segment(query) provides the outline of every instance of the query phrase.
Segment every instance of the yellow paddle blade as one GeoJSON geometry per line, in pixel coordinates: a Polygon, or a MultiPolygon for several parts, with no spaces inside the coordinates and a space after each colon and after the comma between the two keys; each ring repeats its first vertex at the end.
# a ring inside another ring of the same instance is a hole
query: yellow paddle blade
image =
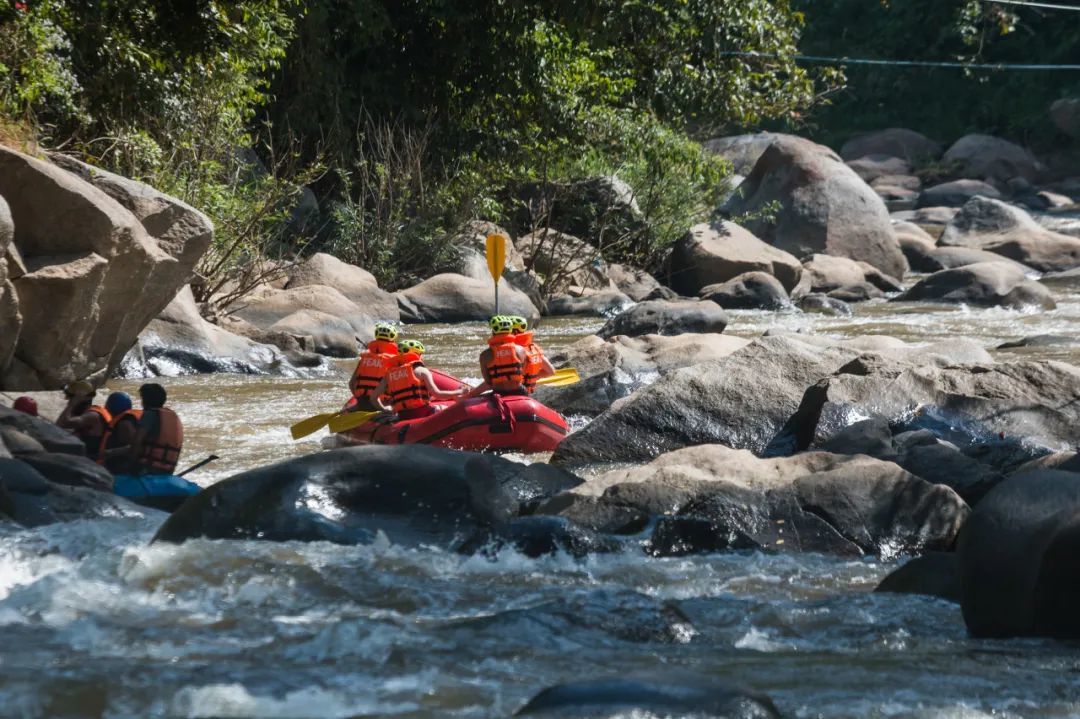
{"type": "Polygon", "coordinates": [[[554,386],[562,386],[576,383],[580,381],[581,379],[576,369],[572,368],[563,368],[565,369],[557,370],[555,374],[548,377],[541,378],[537,380],[537,385],[554,386]]]}
{"type": "Polygon", "coordinates": [[[366,422],[376,416],[381,412],[369,411],[371,412],[348,412],[335,417],[329,421],[329,430],[333,433],[338,433],[348,431],[366,422]]]}
{"type": "Polygon", "coordinates": [[[494,281],[498,283],[505,267],[506,255],[506,237],[498,234],[493,234],[486,237],[486,255],[489,271],[494,281]]]}
{"type": "Polygon", "coordinates": [[[336,416],[336,413],[326,413],[310,417],[292,425],[290,429],[292,438],[296,440],[311,434],[326,426],[331,419],[336,416]]]}

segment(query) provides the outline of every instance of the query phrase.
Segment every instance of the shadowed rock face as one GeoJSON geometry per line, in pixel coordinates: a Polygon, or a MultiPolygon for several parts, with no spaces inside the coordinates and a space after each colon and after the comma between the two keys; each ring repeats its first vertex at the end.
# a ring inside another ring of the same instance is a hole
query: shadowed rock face
{"type": "Polygon", "coordinates": [[[585,681],[561,685],[543,690],[518,712],[516,716],[613,718],[635,715],[637,711],[649,712],[650,716],[686,716],[721,719],[779,719],[780,715],[770,698],[721,682],[690,683],[683,677],[650,677],[646,679],[618,678],[585,681]]]}
{"type": "Polygon", "coordinates": [[[624,335],[635,336],[654,334],[671,336],[687,333],[722,333],[728,322],[727,315],[719,305],[711,301],[683,300],[650,300],[636,305],[609,320],[597,334],[602,338],[624,335]]]}
{"type": "Polygon", "coordinates": [[[979,505],[962,532],[959,544],[963,616],[969,631],[975,637],[1043,636],[1065,639],[1080,638],[1080,531],[1080,474],[1051,470],[1037,470],[1017,474],[999,485],[979,505]]]}
{"type": "MultiPolygon", "coordinates": [[[[24,527],[34,527],[74,520],[145,516],[149,511],[111,493],[87,486],[68,486],[52,481],[28,463],[16,459],[0,458],[0,521],[8,519],[24,527]]],[[[63,469],[89,461],[83,458],[66,455],[36,455],[39,465],[53,477],[69,481],[79,481],[93,470],[83,471],[82,477],[63,469]]]]}
{"type": "Polygon", "coordinates": [[[438,541],[450,544],[456,537],[483,527],[507,522],[526,505],[581,481],[557,469],[540,466],[534,469],[498,458],[423,446],[368,446],[324,452],[245,472],[210,487],[181,506],[160,529],[154,541],[180,542],[193,537],[315,541],[356,543],[368,541],[378,529],[386,532],[395,542],[438,541]]]}
{"type": "MultiPolygon", "coordinates": [[[[143,184],[70,161],[63,161],[71,170],[0,147],[0,193],[7,202],[14,225],[13,243],[21,262],[18,275],[11,280],[23,326],[34,326],[36,331],[19,333],[12,358],[0,369],[2,385],[14,389],[57,388],[73,378],[99,377],[116,368],[143,328],[162,310],[189,279],[196,262],[211,242],[212,224],[200,212],[143,184]]],[[[0,336],[14,336],[6,284],[0,277],[0,336]]]]}
{"type": "Polygon", "coordinates": [[[929,301],[985,307],[998,306],[1009,308],[1039,307],[1052,310],[1056,305],[1051,292],[1039,283],[1028,279],[1022,267],[992,260],[936,272],[920,281],[904,293],[894,298],[896,302],[929,301]]]}

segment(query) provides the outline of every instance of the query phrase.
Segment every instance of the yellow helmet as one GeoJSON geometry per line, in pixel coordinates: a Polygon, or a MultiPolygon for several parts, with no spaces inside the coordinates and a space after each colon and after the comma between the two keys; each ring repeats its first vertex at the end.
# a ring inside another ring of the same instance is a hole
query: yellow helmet
{"type": "Polygon", "coordinates": [[[397,343],[399,353],[403,354],[414,353],[421,356],[426,351],[423,343],[418,340],[408,339],[397,343]]]}
{"type": "Polygon", "coordinates": [[[528,323],[526,318],[518,315],[513,315],[508,317],[510,318],[512,325],[512,329],[515,333],[522,332],[526,332],[528,329],[528,323]]]}
{"type": "Polygon", "coordinates": [[[374,337],[379,340],[394,341],[398,336],[398,329],[392,324],[388,322],[377,322],[374,327],[374,337]]]}
{"type": "Polygon", "coordinates": [[[510,334],[513,329],[513,323],[510,317],[503,315],[494,315],[489,320],[489,326],[493,335],[504,334],[510,334]]]}
{"type": "Polygon", "coordinates": [[[77,380],[68,383],[63,387],[63,391],[66,396],[71,397],[77,394],[92,396],[96,393],[93,386],[90,382],[83,380],[77,380]]]}

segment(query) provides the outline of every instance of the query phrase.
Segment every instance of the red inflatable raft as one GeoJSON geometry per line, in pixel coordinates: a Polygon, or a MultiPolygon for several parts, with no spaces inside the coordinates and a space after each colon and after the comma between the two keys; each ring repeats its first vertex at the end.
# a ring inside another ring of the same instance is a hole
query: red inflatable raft
{"type": "MultiPolygon", "coordinates": [[[[516,451],[528,453],[553,451],[568,432],[567,422],[560,414],[528,396],[500,396],[489,394],[462,400],[438,400],[431,403],[437,411],[429,416],[411,420],[393,421],[393,416],[380,416],[343,434],[350,444],[425,444],[469,451],[516,451]]],[[[440,389],[454,389],[463,383],[441,372],[433,372],[440,389]]]]}

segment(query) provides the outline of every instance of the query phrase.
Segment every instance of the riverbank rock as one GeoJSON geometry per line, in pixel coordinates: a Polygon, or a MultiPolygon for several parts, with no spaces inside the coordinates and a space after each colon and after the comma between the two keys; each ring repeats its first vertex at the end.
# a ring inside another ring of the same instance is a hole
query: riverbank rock
{"type": "Polygon", "coordinates": [[[963,616],[969,632],[976,638],[995,638],[1038,636],[1074,640],[1080,638],[1080,617],[1075,609],[1080,605],[1080,474],[1049,470],[1037,470],[1016,475],[999,485],[976,508],[961,535],[958,548],[961,572],[963,616]]]}
{"type": "Polygon", "coordinates": [[[903,159],[910,163],[936,159],[941,155],[942,148],[940,144],[913,130],[901,128],[890,128],[882,130],[858,135],[849,140],[841,147],[840,154],[843,159],[851,161],[865,156],[880,155],[890,156],[903,159]]]}
{"type": "MultiPolygon", "coordinates": [[[[1,371],[0,386],[16,389],[57,388],[75,378],[102,378],[117,367],[143,327],[158,314],[189,279],[195,263],[209,245],[213,230],[210,221],[196,210],[143,184],[91,168],[91,183],[56,165],[0,147],[0,195],[7,201],[14,227],[13,246],[21,262],[17,277],[10,279],[23,327],[36,327],[34,332],[19,332],[13,357],[1,371]]],[[[10,323],[13,316],[6,283],[1,281],[0,318],[10,323]]],[[[16,336],[13,324],[0,327],[1,336],[16,336]]]]}
{"type": "Polygon", "coordinates": [[[651,299],[675,299],[678,295],[668,288],[661,285],[659,281],[646,271],[615,263],[610,263],[607,267],[607,274],[619,291],[625,294],[635,302],[639,302],[651,299]]]}
{"type": "Polygon", "coordinates": [[[499,458],[424,446],[364,446],[323,452],[244,472],[213,485],[183,504],[158,531],[154,541],[181,542],[190,538],[326,541],[351,544],[370,541],[376,531],[383,530],[395,543],[451,540],[460,532],[508,522],[520,512],[522,506],[577,485],[580,480],[545,465],[530,467],[499,458]]]}
{"type": "Polygon", "coordinates": [[[607,266],[598,249],[578,238],[568,234],[551,230],[540,230],[520,237],[513,243],[523,259],[526,268],[540,275],[548,292],[566,292],[571,286],[595,290],[614,288],[607,274],[607,266]]]}
{"type": "Polygon", "coordinates": [[[392,294],[380,289],[374,276],[362,268],[348,264],[326,253],[316,253],[292,269],[289,274],[285,290],[314,286],[324,286],[333,288],[371,316],[387,321],[398,321],[400,314],[396,299],[392,294]]]}
{"type": "Polygon", "coordinates": [[[787,292],[791,292],[798,284],[802,273],[802,266],[794,256],[763,242],[746,229],[726,220],[695,225],[673,247],[670,263],[671,285],[676,291],[689,296],[697,296],[704,287],[728,281],[748,272],[763,272],[777,278],[787,292]]]}
{"type": "Polygon", "coordinates": [[[949,247],[925,246],[901,240],[910,265],[914,271],[931,273],[946,269],[951,269],[984,262],[1003,262],[1016,268],[1028,275],[1036,275],[1037,271],[1032,268],[993,252],[967,247],[949,247]]]}
{"type": "Polygon", "coordinates": [[[652,553],[666,555],[733,549],[764,549],[789,552],[812,551],[846,555],[899,553],[951,548],[969,508],[950,488],[925,482],[892,463],[864,456],[810,452],[782,458],[758,458],[748,451],[712,444],[684,448],[660,455],[645,466],[613,471],[587,481],[570,492],[576,496],[597,497],[597,504],[627,507],[660,517],[650,541],[652,553]]]}
{"type": "Polygon", "coordinates": [[[9,208],[5,200],[0,195],[0,373],[8,366],[14,354],[22,326],[22,317],[19,312],[18,301],[15,288],[11,281],[12,276],[20,273],[23,268],[14,266],[9,268],[9,263],[16,264],[7,257],[14,254],[11,249],[14,237],[14,227],[9,208]]]}
{"type": "Polygon", "coordinates": [[[1049,231],[1040,226],[1027,212],[998,200],[976,197],[966,203],[945,228],[938,242],[944,246],[956,246],[980,249],[993,252],[1043,272],[1064,271],[1080,265],[1080,239],[1049,231]]]}
{"type": "Polygon", "coordinates": [[[850,317],[853,313],[851,307],[844,301],[819,293],[811,293],[802,297],[797,301],[796,306],[805,313],[818,313],[831,316],[839,316],[850,317]]]}
{"type": "Polygon", "coordinates": [[[734,173],[744,177],[751,172],[765,150],[777,140],[785,135],[769,132],[761,132],[710,139],[703,143],[703,148],[707,151],[722,157],[730,162],[734,173]]]}
{"type": "Polygon", "coordinates": [[[798,257],[817,252],[865,261],[891,276],[902,277],[908,267],[891,228],[888,213],[882,199],[828,148],[800,138],[785,136],[778,139],[764,152],[736,195],[725,206],[726,211],[735,214],[760,212],[777,201],[782,207],[773,220],[759,219],[746,224],[746,228],[759,238],[798,257]]]}
{"type": "Polygon", "coordinates": [[[596,291],[585,291],[581,296],[567,295],[557,295],[548,300],[546,304],[546,314],[552,316],[577,315],[588,315],[604,317],[610,317],[623,311],[635,303],[632,299],[618,290],[608,289],[596,291]]]}
{"type": "Polygon", "coordinates": [[[1031,307],[1052,309],[1057,306],[1050,291],[1039,283],[1028,279],[1023,269],[1014,265],[994,261],[977,263],[937,272],[921,280],[905,292],[891,300],[897,302],[931,301],[985,307],[998,306],[1016,309],[1031,307]]]}
{"type": "Polygon", "coordinates": [[[1005,182],[1020,176],[1030,182],[1037,182],[1044,170],[1043,166],[1029,151],[1007,140],[983,134],[970,134],[959,139],[946,151],[943,157],[944,162],[957,165],[961,174],[966,177],[989,179],[1005,182]]]}
{"type": "Polygon", "coordinates": [[[957,208],[962,206],[974,197],[978,196],[993,199],[1001,198],[1001,193],[991,185],[978,180],[962,179],[943,183],[923,189],[919,196],[916,205],[917,209],[925,208],[944,207],[957,208]]]}
{"type": "Polygon", "coordinates": [[[263,343],[235,334],[204,319],[199,312],[190,288],[185,286],[159,316],[149,323],[119,369],[118,374],[128,378],[158,376],[171,377],[201,373],[222,372],[244,374],[280,374],[286,376],[299,376],[305,374],[304,368],[324,369],[322,361],[317,357],[301,351],[286,352],[273,345],[263,343]]]}
{"type": "Polygon", "coordinates": [[[875,154],[860,157],[854,160],[849,160],[845,163],[865,182],[871,185],[880,178],[888,176],[908,176],[912,169],[910,163],[898,157],[887,155],[875,154]]]}
{"type": "MultiPolygon", "coordinates": [[[[415,286],[396,294],[401,310],[402,320],[408,322],[443,322],[486,321],[494,312],[494,289],[490,277],[484,281],[453,274],[441,274],[428,279],[415,286]]],[[[527,295],[512,287],[505,279],[501,279],[499,285],[500,313],[505,314],[514,314],[523,316],[531,322],[539,318],[540,312],[527,295]]]]}
{"type": "Polygon", "coordinates": [[[667,677],[650,676],[646,678],[623,677],[575,682],[544,689],[518,711],[514,716],[558,717],[564,719],[598,719],[635,716],[689,716],[707,719],[779,719],[780,714],[771,700],[764,695],[714,680],[702,680],[695,682],[680,674],[667,677]]]}
{"type": "Polygon", "coordinates": [[[725,309],[755,309],[774,310],[793,309],[793,306],[783,285],[772,275],[762,272],[747,272],[723,283],[707,286],[701,289],[700,299],[713,302],[725,309]]]}
{"type": "Polygon", "coordinates": [[[604,340],[594,335],[587,336],[551,358],[556,365],[576,367],[583,381],[562,387],[539,387],[536,394],[538,400],[564,414],[595,416],[607,410],[614,402],[655,381],[662,375],[680,368],[728,356],[749,344],[750,340],[728,335],[700,333],[689,333],[673,336],[647,335],[636,337],[620,335],[604,340]]]}
{"type": "MultiPolygon", "coordinates": [[[[80,486],[65,486],[49,480],[36,469],[24,461],[0,458],[0,519],[6,518],[23,527],[34,527],[75,520],[147,516],[147,511],[107,491],[80,486]]],[[[68,457],[63,463],[73,460],[89,461],[84,458],[68,457]]],[[[58,471],[59,463],[51,465],[52,469],[58,471]]],[[[37,455],[37,460],[51,455],[37,455]]]]}
{"type": "Polygon", "coordinates": [[[647,334],[676,335],[686,333],[722,333],[728,323],[727,316],[719,305],[710,301],[690,300],[653,300],[638,304],[614,317],[605,324],[596,334],[602,338],[607,338],[616,335],[638,336],[647,334]]]}
{"type": "Polygon", "coordinates": [[[30,438],[41,445],[47,452],[60,453],[81,456],[85,454],[84,443],[71,433],[59,427],[52,422],[40,417],[35,417],[13,409],[0,405],[0,426],[6,430],[14,430],[30,438]]]}

